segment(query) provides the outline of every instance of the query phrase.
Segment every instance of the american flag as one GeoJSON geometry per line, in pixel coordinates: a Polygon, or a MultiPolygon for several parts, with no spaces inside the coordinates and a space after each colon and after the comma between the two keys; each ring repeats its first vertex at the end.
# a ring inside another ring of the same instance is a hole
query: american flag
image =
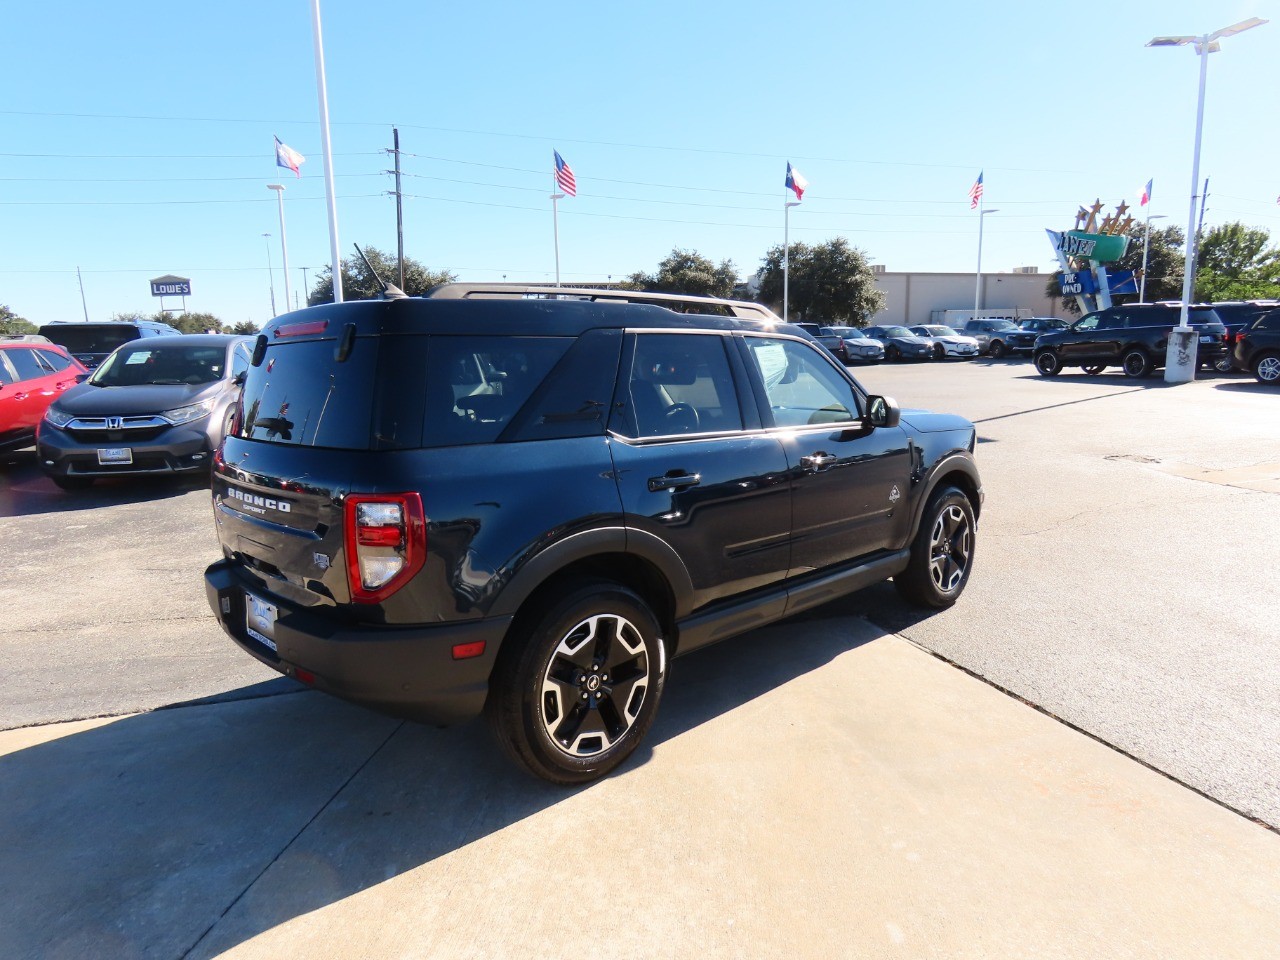
{"type": "Polygon", "coordinates": [[[576,180],[571,169],[558,152],[553,150],[555,169],[555,178],[559,187],[566,195],[571,197],[576,196],[576,180]]]}
{"type": "Polygon", "coordinates": [[[971,209],[977,208],[983,195],[983,173],[981,172],[970,190],[968,195],[971,201],[971,209]]]}

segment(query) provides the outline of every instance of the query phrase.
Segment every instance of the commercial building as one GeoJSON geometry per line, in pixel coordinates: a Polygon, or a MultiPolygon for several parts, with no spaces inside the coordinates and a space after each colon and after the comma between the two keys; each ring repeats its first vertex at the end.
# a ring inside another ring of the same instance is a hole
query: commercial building
{"type": "MultiPolygon", "coordinates": [[[[879,325],[890,324],[913,325],[934,322],[935,311],[974,310],[975,273],[907,272],[890,272],[873,265],[877,286],[886,296],[886,307],[872,318],[872,322],[879,325]]],[[[1060,298],[1046,295],[1046,285],[1052,275],[1038,272],[1038,268],[1024,267],[1005,273],[984,273],[981,279],[980,316],[1029,316],[1056,317],[1064,315],[1060,298]]]]}

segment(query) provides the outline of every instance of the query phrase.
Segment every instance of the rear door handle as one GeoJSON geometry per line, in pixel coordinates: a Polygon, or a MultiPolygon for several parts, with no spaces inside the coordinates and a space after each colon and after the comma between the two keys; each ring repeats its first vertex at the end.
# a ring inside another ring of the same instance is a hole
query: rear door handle
{"type": "Polygon", "coordinates": [[[800,460],[801,465],[808,471],[814,473],[823,472],[836,462],[837,457],[823,452],[819,452],[802,457],[800,460]]]}
{"type": "Polygon", "coordinates": [[[648,481],[648,487],[651,492],[657,492],[694,486],[700,483],[700,474],[689,474],[682,471],[669,471],[666,475],[658,477],[651,477],[648,481]]]}

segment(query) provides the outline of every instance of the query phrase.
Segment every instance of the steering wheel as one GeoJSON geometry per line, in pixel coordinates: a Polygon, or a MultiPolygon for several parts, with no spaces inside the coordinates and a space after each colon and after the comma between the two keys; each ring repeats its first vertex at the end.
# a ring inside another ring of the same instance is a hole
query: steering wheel
{"type": "Polygon", "coordinates": [[[668,427],[677,428],[682,432],[696,431],[701,426],[697,410],[689,403],[674,403],[666,409],[665,416],[665,421],[668,427]]]}

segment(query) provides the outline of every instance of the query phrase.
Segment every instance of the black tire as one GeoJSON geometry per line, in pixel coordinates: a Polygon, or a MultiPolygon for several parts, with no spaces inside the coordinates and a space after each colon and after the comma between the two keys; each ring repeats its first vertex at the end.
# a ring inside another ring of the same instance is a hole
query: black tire
{"type": "Polygon", "coordinates": [[[659,623],[641,598],[629,589],[608,581],[583,581],[567,589],[528,616],[520,618],[504,645],[492,678],[486,713],[497,741],[509,758],[536,776],[561,785],[581,784],[600,778],[621,764],[635,749],[652,724],[664,685],[666,654],[659,623]]]}
{"type": "Polygon", "coordinates": [[[1035,354],[1034,363],[1037,370],[1042,376],[1050,377],[1058,375],[1062,369],[1062,364],[1057,354],[1050,350],[1043,350],[1035,354]]]}
{"type": "Polygon", "coordinates": [[[890,362],[897,362],[901,360],[901,355],[900,350],[896,346],[890,345],[885,349],[885,359],[890,362]]]}
{"type": "Polygon", "coordinates": [[[1234,365],[1230,354],[1216,359],[1211,365],[1216,372],[1224,374],[1228,374],[1234,372],[1234,365]]]}
{"type": "Polygon", "coordinates": [[[77,491],[86,489],[92,486],[94,481],[92,477],[51,475],[51,479],[56,486],[65,491],[77,491]]]}
{"type": "Polygon", "coordinates": [[[989,354],[994,359],[1002,359],[1006,353],[1006,347],[1002,340],[992,340],[989,346],[989,354]]]}
{"type": "Polygon", "coordinates": [[[1083,372],[1091,376],[1097,376],[1105,372],[1106,368],[1106,365],[1085,365],[1083,368],[1083,372]]]}
{"type": "Polygon", "coordinates": [[[1259,383],[1270,385],[1280,384],[1280,354],[1274,353],[1266,353],[1259,356],[1254,360],[1253,367],[1254,376],[1259,383]]]}
{"type": "Polygon", "coordinates": [[[1122,368],[1126,376],[1137,379],[1149,376],[1153,371],[1155,366],[1150,356],[1143,350],[1139,348],[1133,348],[1124,355],[1122,362],[1122,368]]]}
{"type": "Polygon", "coordinates": [[[916,605],[936,609],[944,609],[953,605],[964,590],[971,571],[974,555],[976,523],[971,503],[966,495],[956,487],[948,486],[935,491],[925,509],[918,532],[912,544],[909,564],[904,572],[894,577],[895,587],[906,600],[916,605]]]}
{"type": "Polygon", "coordinates": [[[934,359],[939,360],[945,360],[945,348],[940,344],[935,344],[933,352],[934,359]]]}

